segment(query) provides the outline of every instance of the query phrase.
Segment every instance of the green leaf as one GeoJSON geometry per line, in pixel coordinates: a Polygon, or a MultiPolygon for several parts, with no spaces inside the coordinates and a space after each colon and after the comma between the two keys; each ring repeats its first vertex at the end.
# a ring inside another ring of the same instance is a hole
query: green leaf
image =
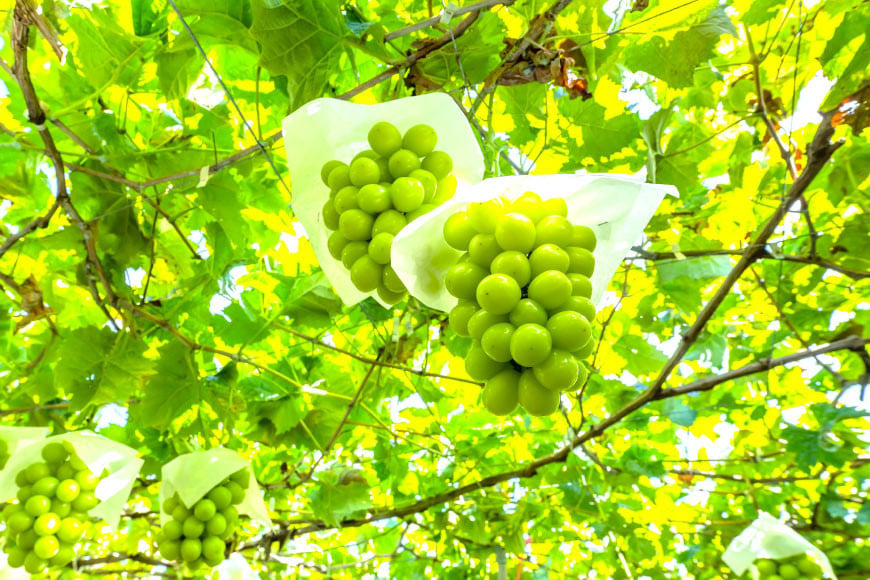
{"type": "Polygon", "coordinates": [[[663,414],[672,422],[686,428],[691,427],[694,423],[698,413],[690,407],[680,398],[671,398],[664,401],[663,408],[663,414]]]}
{"type": "Polygon", "coordinates": [[[578,161],[586,157],[597,159],[609,156],[637,143],[640,136],[640,120],[635,116],[628,113],[605,119],[606,108],[593,100],[571,99],[564,97],[558,100],[558,110],[572,124],[582,128],[583,142],[577,147],[572,143],[572,153],[578,161]]]}
{"type": "Polygon", "coordinates": [[[722,277],[728,274],[732,268],[731,259],[726,255],[719,256],[704,256],[690,257],[668,261],[661,261],[656,264],[660,281],[667,283],[683,278],[696,280],[722,277]]]}
{"type": "Polygon", "coordinates": [[[626,370],[637,376],[646,375],[661,369],[667,358],[665,355],[641,337],[633,335],[624,335],[613,345],[614,351],[627,360],[626,370]]]}
{"type": "Polygon", "coordinates": [[[172,341],[159,350],[160,357],[153,375],[143,388],[143,395],[139,403],[132,407],[138,420],[149,427],[166,428],[175,419],[187,412],[201,401],[200,385],[191,351],[178,341],[172,341]]]}
{"type": "Polygon", "coordinates": [[[260,64],[272,74],[286,76],[292,111],[298,108],[306,102],[324,95],[328,92],[330,76],[336,68],[343,49],[342,39],[344,35],[339,0],[318,0],[282,1],[253,0],[253,21],[251,33],[261,45],[260,64]]]}
{"type": "Polygon", "coordinates": [[[368,484],[357,477],[346,477],[347,470],[341,469],[333,469],[318,475],[318,485],[309,495],[313,511],[317,517],[330,525],[339,526],[342,521],[362,512],[372,506],[368,484]]]}

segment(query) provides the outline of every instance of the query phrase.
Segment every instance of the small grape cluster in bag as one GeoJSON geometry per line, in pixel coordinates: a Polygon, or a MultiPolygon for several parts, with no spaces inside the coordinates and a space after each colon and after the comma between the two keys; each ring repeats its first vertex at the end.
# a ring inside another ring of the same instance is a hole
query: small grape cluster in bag
{"type": "Polygon", "coordinates": [[[72,445],[67,442],[51,442],[40,451],[43,461],[34,463],[19,472],[14,480],[18,488],[15,502],[7,505],[2,514],[7,530],[7,541],[4,549],[11,567],[22,567],[31,574],[37,574],[49,567],[64,567],[75,558],[75,547],[85,534],[87,522],[91,519],[88,512],[100,503],[94,492],[101,478],[94,474],[80,458],[72,445]]]}
{"type": "Polygon", "coordinates": [[[169,560],[181,560],[194,569],[204,564],[213,567],[219,565],[225,558],[226,542],[235,533],[239,515],[237,506],[243,502],[250,479],[248,469],[242,469],[233,474],[217,485],[191,507],[186,507],[177,493],[163,502],[162,510],[173,518],[164,524],[157,540],[158,547],[162,555],[169,560]]]}
{"type": "Polygon", "coordinates": [[[590,278],[594,270],[596,237],[590,228],[569,222],[566,202],[560,198],[543,200],[535,193],[527,192],[513,202],[497,199],[470,204],[467,210],[452,214],[444,223],[443,236],[452,248],[465,252],[445,276],[445,287],[459,302],[449,313],[450,327],[459,335],[472,337],[474,342],[465,359],[466,370],[473,379],[484,381],[483,404],[495,415],[511,414],[519,403],[528,413],[538,416],[549,415],[558,409],[561,391],[577,389],[586,381],[587,369],[581,361],[593,351],[591,323],[595,315],[590,278]]]}
{"type": "MultiPolygon", "coordinates": [[[[823,578],[823,568],[807,554],[803,554],[781,559],[757,559],[753,564],[760,580],[817,580],[823,578]]],[[[751,578],[750,572],[745,577],[751,578]]]]}
{"type": "Polygon", "coordinates": [[[411,221],[428,212],[453,195],[457,183],[451,174],[454,162],[446,152],[435,150],[438,136],[432,127],[422,124],[411,127],[404,135],[389,122],[378,122],[368,132],[369,149],[360,153],[348,164],[335,160],[329,161],[321,168],[321,178],[330,189],[329,197],[322,209],[324,224],[333,232],[328,239],[328,249],[332,257],[340,261],[349,270],[352,283],[362,292],[376,291],[384,303],[393,304],[405,297],[406,289],[390,265],[390,252],[394,236],[411,221]]]}

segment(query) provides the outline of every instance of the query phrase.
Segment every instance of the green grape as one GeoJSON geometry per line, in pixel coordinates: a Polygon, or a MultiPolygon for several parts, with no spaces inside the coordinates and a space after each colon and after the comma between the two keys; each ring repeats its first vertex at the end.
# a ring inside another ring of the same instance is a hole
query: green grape
{"type": "Polygon", "coordinates": [[[375,160],[381,157],[377,153],[370,149],[365,150],[361,151],[355,155],[352,159],[351,164],[352,166],[353,161],[364,158],[369,159],[375,160]]]}
{"type": "Polygon", "coordinates": [[[478,232],[485,234],[494,234],[496,226],[504,213],[504,208],[498,199],[493,199],[483,202],[474,202],[469,204],[467,211],[470,217],[472,225],[478,232]]]}
{"type": "Polygon", "coordinates": [[[550,333],[546,327],[536,324],[525,324],[518,327],[511,338],[510,349],[513,360],[521,366],[532,367],[541,363],[549,356],[553,345],[550,333]]]}
{"type": "Polygon", "coordinates": [[[384,267],[384,270],[382,276],[382,282],[385,288],[391,292],[396,293],[405,293],[407,290],[401,280],[396,273],[392,266],[388,265],[384,267]]]}
{"type": "Polygon", "coordinates": [[[512,212],[505,214],[496,226],[494,233],[498,244],[505,250],[514,250],[525,254],[529,252],[534,248],[536,235],[534,222],[521,213],[512,212]]]}
{"type": "Polygon", "coordinates": [[[168,540],[175,540],[180,539],[183,534],[183,528],[182,523],[178,520],[173,519],[166,522],[163,526],[163,532],[165,536],[168,540]]]}
{"type": "Polygon", "coordinates": [[[32,464],[26,468],[26,476],[29,484],[33,484],[43,478],[52,475],[49,466],[45,463],[40,462],[32,464]]]}
{"type": "Polygon", "coordinates": [[[393,124],[383,121],[381,121],[372,126],[368,133],[368,142],[373,150],[383,157],[388,157],[397,151],[402,147],[402,136],[399,130],[393,124]]]}
{"type": "Polygon", "coordinates": [[[422,169],[416,169],[407,176],[420,182],[424,190],[424,203],[432,201],[434,198],[437,190],[438,180],[432,173],[422,169]]]}
{"type": "Polygon", "coordinates": [[[349,168],[348,174],[351,184],[357,187],[361,187],[370,184],[377,184],[380,180],[381,172],[377,162],[373,159],[365,157],[361,157],[352,161],[349,168]]]}
{"type": "Polygon", "coordinates": [[[65,480],[74,479],[76,474],[76,470],[67,462],[63,462],[65,463],[60,464],[55,473],[55,476],[61,481],[65,480]]]}
{"type": "Polygon", "coordinates": [[[570,298],[573,287],[566,274],[559,271],[550,270],[537,275],[531,282],[528,287],[528,296],[549,310],[557,307],[564,303],[570,298]]]}
{"type": "Polygon", "coordinates": [[[205,526],[201,520],[194,515],[192,515],[183,521],[182,527],[183,535],[187,538],[198,538],[205,532],[205,526]]]}
{"type": "Polygon", "coordinates": [[[8,503],[3,509],[0,515],[5,522],[11,515],[18,512],[23,511],[23,506],[18,503],[8,503]]]}
{"type": "Polygon", "coordinates": [[[344,247],[341,254],[341,261],[345,268],[349,270],[358,259],[367,254],[368,248],[368,242],[360,241],[355,241],[351,242],[348,242],[344,247]]]}
{"type": "Polygon", "coordinates": [[[549,270],[553,270],[566,273],[570,265],[570,259],[567,253],[561,248],[554,244],[546,243],[537,247],[530,255],[528,259],[531,270],[531,277],[535,277],[544,272],[549,270]]]}
{"type": "Polygon", "coordinates": [[[446,153],[442,151],[432,151],[423,158],[422,164],[422,168],[434,174],[439,180],[445,178],[453,170],[453,162],[451,157],[446,153]]]}
{"type": "Polygon", "coordinates": [[[588,371],[585,365],[578,360],[578,375],[577,379],[574,384],[564,390],[575,391],[579,390],[583,387],[587,380],[588,376],[588,371]]]}
{"type": "Polygon", "coordinates": [[[779,564],[778,573],[780,577],[784,580],[795,580],[799,578],[801,574],[797,567],[789,563],[779,564]]]}
{"type": "Polygon", "coordinates": [[[25,571],[31,574],[36,574],[42,572],[47,566],[46,562],[39,557],[35,552],[31,552],[25,557],[24,567],[25,571]]]}
{"type": "Polygon", "coordinates": [[[812,578],[822,578],[823,570],[819,564],[811,559],[808,555],[805,555],[795,563],[796,566],[800,572],[812,578]]]}
{"type": "Polygon", "coordinates": [[[331,230],[336,230],[338,226],[339,213],[335,209],[334,203],[332,199],[325,201],[321,213],[324,225],[331,230]]]}
{"type": "Polygon", "coordinates": [[[35,495],[41,495],[49,497],[53,497],[55,495],[59,482],[57,478],[48,476],[36,481],[31,488],[32,493],[35,495]]]}
{"type": "Polygon", "coordinates": [[[492,325],[508,321],[508,317],[503,314],[495,314],[486,310],[480,309],[471,316],[468,321],[468,335],[475,340],[480,340],[485,331],[492,325]]]}
{"type": "Polygon", "coordinates": [[[528,258],[524,253],[513,250],[508,250],[500,253],[493,259],[490,265],[490,272],[494,274],[503,274],[508,276],[515,280],[519,287],[525,287],[529,282],[531,278],[531,267],[528,258]]]}
{"type": "Polygon", "coordinates": [[[73,510],[86,513],[98,505],[99,505],[99,500],[92,491],[83,491],[71,504],[73,510]]]}
{"type": "Polygon", "coordinates": [[[520,300],[510,314],[509,319],[514,326],[519,326],[525,324],[537,324],[542,326],[546,324],[548,317],[546,309],[534,300],[526,298],[520,300]]]}
{"type": "Polygon", "coordinates": [[[86,468],[77,468],[79,469],[74,478],[78,483],[81,491],[94,491],[99,483],[100,479],[92,473],[86,468]]]}
{"type": "Polygon", "coordinates": [[[223,514],[217,513],[206,524],[206,534],[213,536],[217,536],[225,532],[228,523],[227,520],[223,514]]]}
{"type": "Polygon", "coordinates": [[[562,304],[556,308],[550,310],[551,316],[556,313],[567,311],[577,312],[584,316],[590,322],[594,321],[595,317],[595,309],[594,305],[589,299],[579,296],[571,296],[562,304]]]}
{"type": "Polygon", "coordinates": [[[339,216],[349,210],[359,208],[359,189],[354,186],[350,185],[339,190],[333,199],[333,207],[339,216]]]}
{"type": "Polygon", "coordinates": [[[592,287],[590,279],[588,277],[578,274],[568,274],[568,277],[572,284],[572,296],[578,296],[586,298],[590,298],[592,294],[592,287]]]}
{"type": "Polygon", "coordinates": [[[359,209],[351,209],[341,214],[339,222],[339,230],[346,239],[353,241],[362,241],[370,239],[371,237],[374,220],[370,215],[359,209]]]}
{"type": "Polygon", "coordinates": [[[246,494],[245,489],[240,485],[234,481],[227,482],[227,488],[231,491],[232,497],[232,504],[236,505],[241,504],[244,500],[246,494]]]}
{"type": "Polygon", "coordinates": [[[554,347],[560,349],[572,352],[576,351],[585,345],[591,339],[591,327],[587,319],[577,312],[573,311],[563,311],[555,314],[551,316],[546,325],[547,329],[551,335],[554,347]]]}
{"type": "Polygon", "coordinates": [[[207,560],[217,560],[218,563],[223,560],[226,547],[225,543],[216,536],[208,536],[202,542],[202,547],[203,557],[207,560]]]}
{"type": "Polygon", "coordinates": [[[368,254],[375,263],[382,265],[390,263],[391,259],[391,249],[394,236],[385,232],[381,232],[374,236],[368,246],[368,254]]]}
{"type": "Polygon", "coordinates": [[[19,533],[17,540],[18,546],[26,550],[30,550],[35,544],[39,537],[36,532],[31,529],[24,531],[19,533]]]}
{"type": "Polygon", "coordinates": [[[69,462],[72,467],[77,471],[88,471],[88,466],[84,462],[75,452],[74,448],[70,444],[71,452],[70,450],[69,462]]]}
{"type": "Polygon", "coordinates": [[[559,247],[566,247],[571,245],[573,234],[573,227],[570,221],[563,217],[557,216],[547,216],[536,223],[536,247],[546,244],[552,244],[559,247]]]}
{"type": "Polygon", "coordinates": [[[161,511],[170,515],[177,505],[179,505],[180,500],[177,494],[173,495],[173,496],[166,498],[163,502],[161,506],[161,511]]]}
{"type": "Polygon", "coordinates": [[[341,164],[330,171],[327,181],[327,185],[331,190],[336,191],[348,186],[351,185],[349,174],[349,168],[346,164],[341,164]]]}
{"type": "Polygon", "coordinates": [[[445,276],[444,283],[447,290],[451,295],[461,299],[474,299],[479,285],[484,278],[489,274],[483,267],[471,262],[459,262],[450,268],[445,276]]]}
{"type": "Polygon", "coordinates": [[[559,391],[552,390],[545,387],[540,383],[531,370],[525,370],[520,377],[518,384],[518,399],[520,404],[530,415],[537,416],[547,416],[558,410],[560,401],[560,396],[559,391]]]}
{"type": "Polygon", "coordinates": [[[544,214],[548,216],[557,216],[567,218],[568,214],[568,207],[566,201],[562,198],[552,198],[547,200],[543,200],[541,203],[544,214]]]}
{"type": "Polygon", "coordinates": [[[239,515],[238,510],[233,504],[223,510],[223,514],[227,520],[229,525],[233,525],[237,519],[239,515]]]}
{"type": "Polygon", "coordinates": [[[33,494],[31,485],[24,485],[26,486],[19,487],[16,493],[16,497],[18,501],[23,503],[27,501],[33,494]]]}
{"type": "Polygon", "coordinates": [[[33,529],[39,536],[44,536],[56,534],[62,522],[58,516],[50,512],[48,512],[36,518],[33,525],[33,529]]]}
{"type": "Polygon", "coordinates": [[[35,518],[49,512],[50,506],[50,499],[44,496],[32,495],[34,496],[29,497],[25,503],[25,511],[31,516],[35,518]]]}
{"type": "Polygon", "coordinates": [[[47,560],[55,556],[58,552],[60,548],[60,544],[57,538],[52,535],[46,535],[38,539],[34,545],[33,549],[33,553],[43,560],[47,560]]]}
{"type": "Polygon", "coordinates": [[[777,570],[777,565],[775,561],[768,559],[758,559],[754,564],[759,573],[764,575],[775,574],[777,570]]]}
{"type": "Polygon", "coordinates": [[[195,504],[193,512],[196,518],[204,522],[210,520],[215,514],[217,509],[215,503],[209,499],[205,498],[200,500],[195,504]]]}
{"type": "Polygon", "coordinates": [[[434,129],[430,126],[423,124],[418,124],[407,130],[402,141],[402,147],[413,152],[419,157],[423,157],[432,152],[436,146],[437,140],[437,135],[434,129]]]}
{"type": "Polygon", "coordinates": [[[486,381],[482,394],[482,401],[485,408],[490,412],[496,415],[501,416],[507,415],[513,413],[517,407],[518,403],[518,387],[520,374],[512,369],[508,369],[500,372],[486,381]]]}
{"type": "Polygon", "coordinates": [[[321,169],[321,177],[323,184],[329,186],[328,178],[333,169],[337,167],[346,165],[342,162],[337,160],[330,160],[323,165],[321,169]]]}
{"type": "Polygon", "coordinates": [[[172,512],[171,516],[175,521],[183,522],[191,516],[191,512],[183,504],[179,504],[172,512]]]}
{"type": "Polygon", "coordinates": [[[27,554],[25,550],[17,546],[7,546],[6,549],[8,565],[13,568],[19,568],[24,565],[27,554]]]}
{"type": "Polygon", "coordinates": [[[511,339],[516,329],[510,322],[503,322],[491,326],[486,330],[481,338],[481,346],[486,355],[497,362],[509,362],[512,358],[510,349],[511,339]]]}
{"type": "Polygon", "coordinates": [[[522,214],[529,218],[533,223],[537,223],[548,215],[548,210],[538,195],[532,192],[528,192],[513,202],[510,206],[510,211],[522,214]]]}
{"type": "MultiPolygon", "coordinates": [[[[394,178],[398,178],[407,176],[413,171],[421,167],[420,159],[413,152],[406,149],[401,149],[389,156],[388,165],[389,171],[394,178]]],[[[428,170],[425,166],[423,168],[428,170]]]]}
{"type": "Polygon", "coordinates": [[[375,215],[385,211],[392,207],[391,197],[388,189],[378,184],[369,184],[362,187],[357,194],[356,199],[359,208],[372,215],[375,215]]]}
{"type": "Polygon", "coordinates": [[[570,352],[558,349],[553,349],[547,358],[541,363],[533,368],[534,375],[540,384],[549,389],[559,391],[566,390],[577,382],[580,372],[580,364],[570,352]]]}
{"type": "Polygon", "coordinates": [[[389,190],[392,205],[399,211],[405,213],[414,211],[422,205],[425,196],[425,192],[421,182],[411,177],[399,177],[393,183],[389,190]]]}
{"type": "Polygon", "coordinates": [[[438,180],[435,196],[431,201],[436,204],[439,205],[452,198],[457,188],[457,180],[452,174],[438,180]]]}
{"type": "Polygon", "coordinates": [[[577,350],[573,351],[573,355],[577,358],[582,360],[588,357],[592,354],[594,347],[595,343],[594,338],[590,337],[590,339],[581,347],[577,350]]]}
{"type": "Polygon", "coordinates": [[[378,297],[385,303],[391,305],[395,304],[401,301],[405,296],[405,292],[393,292],[388,289],[381,283],[376,290],[378,297]]]}
{"type": "Polygon", "coordinates": [[[215,505],[218,510],[222,510],[231,504],[232,498],[231,492],[223,486],[216,486],[206,495],[215,505]]]}
{"type": "Polygon", "coordinates": [[[582,225],[574,225],[572,229],[572,239],[570,245],[580,247],[591,252],[595,250],[597,243],[596,237],[594,231],[589,227],[582,225]]]}
{"type": "Polygon", "coordinates": [[[41,455],[46,463],[54,465],[60,464],[65,461],[69,454],[62,444],[55,442],[53,442],[46,445],[41,451],[41,455]]]}
{"type": "Polygon", "coordinates": [[[426,214],[430,212],[437,207],[433,204],[423,203],[415,210],[406,214],[406,218],[409,223],[426,214]]]}
{"type": "Polygon", "coordinates": [[[29,483],[27,476],[26,470],[22,470],[15,476],[15,483],[18,487],[22,487],[28,485],[29,483]]]}
{"type": "Polygon", "coordinates": [[[197,539],[188,537],[181,542],[180,554],[184,562],[192,562],[198,559],[202,552],[202,547],[201,542],[197,539]]]}
{"type": "Polygon", "coordinates": [[[468,254],[470,261],[488,270],[493,260],[501,253],[501,249],[492,234],[476,234],[470,241],[468,248],[468,254]]]}
{"type": "Polygon", "coordinates": [[[164,540],[159,546],[160,553],[168,560],[178,560],[181,556],[181,541],[176,541],[164,540]]]}
{"type": "Polygon", "coordinates": [[[783,578],[777,574],[773,574],[765,577],[764,580],[783,580],[783,578]]]}
{"type": "Polygon", "coordinates": [[[521,290],[515,279],[503,274],[492,274],[482,279],[477,287],[475,296],[479,305],[484,309],[495,314],[507,314],[514,308],[521,298],[521,290]]]}
{"type": "Polygon", "coordinates": [[[388,186],[392,182],[393,178],[389,170],[388,159],[389,158],[379,157],[375,160],[377,164],[379,169],[380,175],[379,183],[383,186],[388,186]]]}
{"type": "Polygon", "coordinates": [[[407,225],[407,220],[403,214],[395,210],[390,209],[380,214],[375,220],[371,232],[373,236],[383,232],[389,233],[395,236],[407,225]]]}
{"type": "MultiPolygon", "coordinates": [[[[350,269],[350,277],[353,284],[362,292],[369,292],[373,291],[379,286],[383,272],[383,266],[374,261],[368,254],[362,256],[354,262],[350,269]]],[[[227,487],[232,493],[235,502],[235,493],[229,481],[227,487]]]]}
{"type": "Polygon", "coordinates": [[[486,355],[478,341],[475,341],[467,353],[464,360],[466,373],[473,379],[479,381],[485,381],[489,379],[505,369],[510,368],[508,364],[495,361],[486,355]]]}
{"type": "Polygon", "coordinates": [[[31,528],[35,518],[29,513],[25,511],[20,511],[10,515],[6,521],[8,529],[12,530],[19,533],[23,532],[31,528]]]}
{"type": "Polygon", "coordinates": [[[581,274],[590,278],[594,272],[595,264],[594,255],[589,251],[583,248],[575,246],[570,246],[564,249],[568,253],[570,260],[570,267],[568,271],[571,273],[581,274]]]}
{"type": "Polygon", "coordinates": [[[445,222],[443,228],[443,236],[447,244],[456,250],[467,251],[470,243],[472,239],[477,233],[471,222],[469,215],[465,212],[457,212],[449,217],[445,222]]]}
{"type": "Polygon", "coordinates": [[[468,324],[471,317],[480,310],[475,301],[464,301],[460,300],[458,304],[451,309],[449,313],[449,323],[451,330],[460,336],[468,336],[468,324]]]}
{"type": "Polygon", "coordinates": [[[342,252],[348,243],[349,242],[339,231],[335,231],[327,238],[327,248],[330,254],[334,259],[339,260],[341,259],[342,252]]]}

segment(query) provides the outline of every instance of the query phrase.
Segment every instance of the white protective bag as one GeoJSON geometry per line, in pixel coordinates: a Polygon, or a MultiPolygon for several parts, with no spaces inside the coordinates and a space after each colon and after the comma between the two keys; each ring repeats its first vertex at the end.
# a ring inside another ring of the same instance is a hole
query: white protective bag
{"type": "Polygon", "coordinates": [[[357,104],[337,99],[325,98],[315,99],[294,112],[283,120],[283,133],[292,190],[291,210],[305,229],[303,233],[310,242],[320,266],[338,295],[347,306],[355,304],[370,295],[386,306],[378,297],[376,292],[362,293],[351,282],[349,271],[329,254],[326,242],[331,232],[322,221],[322,207],[328,199],[329,189],[321,182],[320,171],[323,164],[334,159],[349,163],[355,154],[370,148],[366,137],[371,126],[380,121],[388,121],[404,132],[412,126],[423,123],[432,126],[438,135],[436,150],[446,151],[453,159],[453,174],[457,180],[457,193],[467,184],[480,182],[484,172],[483,156],[471,127],[462,111],[449,95],[442,93],[430,93],[371,105],[357,104]]]}
{"type": "Polygon", "coordinates": [[[47,427],[30,427],[0,426],[0,439],[6,441],[10,458],[20,448],[41,440],[47,437],[50,431],[47,427]]]}
{"type": "Polygon", "coordinates": [[[826,578],[837,580],[836,576],[825,554],[795,531],[770,515],[762,512],[757,519],[733,539],[721,558],[730,569],[738,575],[745,573],[756,559],[782,559],[803,554],[810,554],[817,563],[821,566],[826,578]]]}
{"type": "MultiPolygon", "coordinates": [[[[271,522],[264,504],[261,493],[248,461],[231,449],[215,448],[210,450],[190,453],[179,456],[163,466],[159,496],[160,506],[177,492],[186,508],[190,508],[223,480],[234,473],[246,467],[249,471],[249,482],[243,502],[237,506],[239,514],[247,515],[251,520],[258,521],[267,526],[271,526],[271,522]]],[[[161,524],[166,524],[172,517],[161,509],[161,524]]]]}
{"type": "Polygon", "coordinates": [[[94,474],[99,476],[107,469],[107,474],[103,476],[94,493],[101,502],[88,512],[90,516],[104,520],[111,528],[116,529],[134,483],[143,463],[136,450],[89,431],[78,431],[52,436],[19,448],[10,459],[6,467],[0,474],[0,501],[7,501],[15,497],[18,489],[14,479],[20,471],[33,463],[42,461],[41,450],[50,443],[66,441],[72,444],[80,458],[94,474]]]}
{"type": "Polygon", "coordinates": [[[597,305],[610,279],[633,244],[638,242],[644,229],[666,194],[678,196],[676,188],[669,185],[649,184],[631,176],[616,174],[559,174],[498,177],[485,180],[458,192],[456,197],[405,227],[393,240],[391,259],[393,267],[411,294],[432,308],[448,312],[458,301],[444,289],[445,274],[463,254],[447,245],[442,233],[444,223],[451,215],[466,208],[469,203],[485,201],[502,196],[512,201],[526,192],[534,192],[543,199],[564,198],[568,207],[568,219],[575,224],[589,226],[596,233],[595,270],[592,278],[592,302],[597,305]]]}

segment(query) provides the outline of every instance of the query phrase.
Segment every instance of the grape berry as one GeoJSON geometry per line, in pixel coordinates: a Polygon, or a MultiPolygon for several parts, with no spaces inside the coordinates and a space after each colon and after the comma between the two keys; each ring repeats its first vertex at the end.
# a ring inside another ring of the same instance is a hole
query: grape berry
{"type": "Polygon", "coordinates": [[[321,167],[321,179],[330,189],[329,197],[322,209],[323,222],[331,232],[327,245],[331,256],[342,263],[349,270],[352,283],[362,292],[376,291],[384,302],[392,304],[402,299],[407,291],[390,266],[390,254],[393,238],[408,223],[430,211],[453,195],[457,183],[451,174],[453,164],[449,154],[434,150],[438,136],[432,127],[422,124],[411,127],[403,136],[397,128],[388,122],[378,122],[369,130],[368,139],[371,149],[361,152],[348,164],[335,160],[328,161],[321,167]]]}
{"type": "Polygon", "coordinates": [[[88,512],[99,504],[94,492],[100,480],[78,456],[73,446],[67,442],[51,442],[43,448],[41,454],[43,461],[32,464],[18,473],[15,480],[18,490],[15,502],[7,505],[1,514],[6,524],[6,541],[4,549],[8,557],[9,565],[16,568],[22,567],[31,574],[39,574],[48,568],[64,567],[72,561],[76,553],[76,546],[83,537],[91,519],[88,512]]]}
{"type": "Polygon", "coordinates": [[[455,333],[473,338],[474,342],[465,359],[466,371],[475,380],[486,381],[482,395],[484,407],[496,415],[509,415],[520,405],[529,413],[536,416],[548,415],[558,410],[561,391],[577,390],[585,383],[588,372],[582,361],[593,351],[591,322],[595,315],[594,304],[589,300],[592,289],[589,279],[594,269],[595,235],[589,227],[572,224],[567,218],[567,206],[562,199],[544,200],[530,191],[511,203],[496,199],[471,205],[464,211],[453,214],[446,220],[443,230],[444,240],[453,248],[465,252],[445,276],[445,288],[460,301],[449,313],[449,325],[455,333]]]}
{"type": "Polygon", "coordinates": [[[753,563],[760,580],[817,580],[823,578],[823,571],[820,565],[806,554],[781,559],[759,559],[753,563]]]}
{"type": "Polygon", "coordinates": [[[186,506],[177,493],[163,502],[162,511],[172,517],[163,526],[157,540],[158,549],[166,559],[185,562],[192,569],[205,565],[213,567],[223,562],[226,550],[226,543],[236,531],[239,514],[236,506],[243,502],[249,482],[249,473],[247,469],[242,469],[233,474],[212,489],[192,506],[186,506]]]}

